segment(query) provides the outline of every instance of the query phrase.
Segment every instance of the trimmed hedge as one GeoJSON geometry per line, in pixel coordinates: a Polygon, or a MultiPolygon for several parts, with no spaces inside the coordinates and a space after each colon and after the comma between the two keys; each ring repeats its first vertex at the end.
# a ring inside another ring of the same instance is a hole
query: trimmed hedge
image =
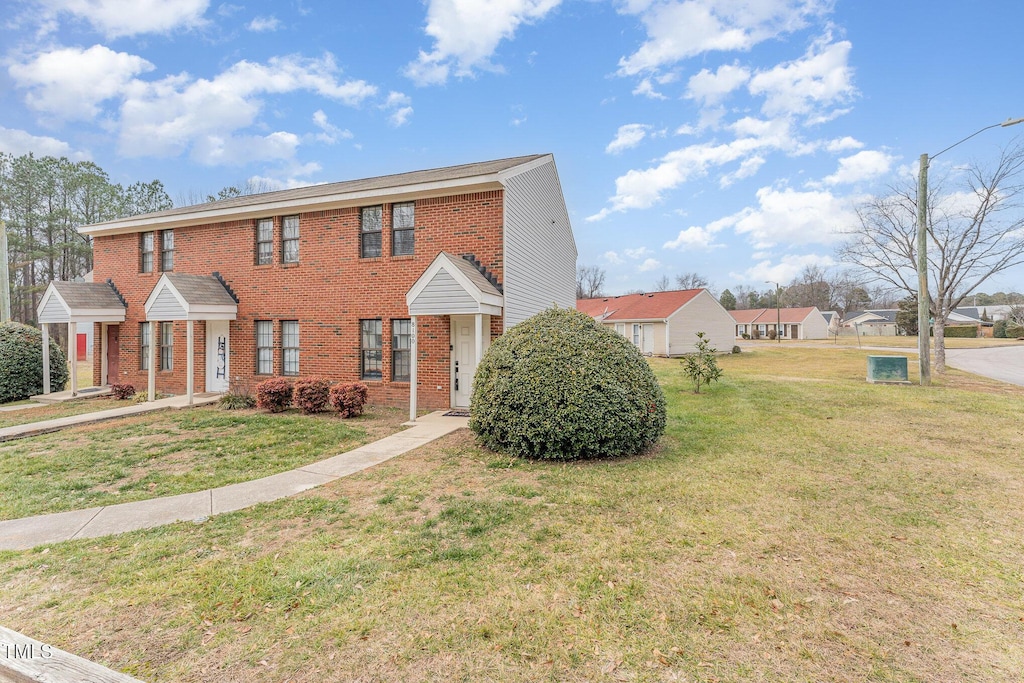
{"type": "Polygon", "coordinates": [[[357,382],[338,384],[330,388],[329,400],[331,404],[338,412],[342,418],[348,418],[360,416],[368,397],[368,388],[365,384],[357,382]]]}
{"type": "Polygon", "coordinates": [[[664,395],[643,355],[627,339],[576,310],[549,309],[517,325],[493,342],[479,364],[474,380],[470,426],[485,447],[520,457],[560,460],[621,456],[639,453],[653,445],[663,433],[666,420],[666,405],[664,395]]]}
{"type": "Polygon", "coordinates": [[[328,379],[321,377],[308,377],[296,381],[293,390],[293,404],[307,414],[324,412],[328,407],[331,384],[328,379]]]}
{"type": "MultiPolygon", "coordinates": [[[[24,399],[43,393],[42,333],[39,329],[14,322],[0,323],[0,404],[24,399]]],[[[51,391],[56,392],[64,390],[69,378],[66,356],[57,344],[51,338],[49,346],[50,382],[51,391]]]]}
{"type": "Polygon", "coordinates": [[[944,330],[944,337],[949,338],[976,338],[978,335],[978,325],[956,325],[947,327],[944,330]]]}
{"type": "Polygon", "coordinates": [[[259,409],[267,410],[273,413],[282,412],[291,406],[293,390],[292,385],[287,379],[277,377],[265,380],[256,386],[256,404],[259,409]]]}

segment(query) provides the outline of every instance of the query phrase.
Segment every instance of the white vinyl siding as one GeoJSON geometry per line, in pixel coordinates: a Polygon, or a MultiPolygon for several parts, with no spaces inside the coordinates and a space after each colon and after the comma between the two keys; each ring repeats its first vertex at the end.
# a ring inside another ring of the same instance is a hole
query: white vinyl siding
{"type": "Polygon", "coordinates": [[[409,310],[412,315],[444,315],[466,313],[475,313],[479,311],[479,305],[469,293],[446,271],[439,270],[416,299],[415,310],[409,310]]]}
{"type": "Polygon", "coordinates": [[[148,317],[151,320],[178,320],[187,318],[186,312],[179,301],[170,290],[166,287],[161,290],[153,304],[149,310],[148,317]]]}
{"type": "Polygon", "coordinates": [[[801,330],[802,339],[824,339],[828,338],[828,324],[824,317],[819,310],[814,309],[802,323],[801,330]]]}
{"type": "Polygon", "coordinates": [[[670,347],[668,355],[679,355],[696,351],[697,331],[705,332],[712,347],[722,352],[729,351],[735,343],[736,331],[735,319],[706,289],[684,305],[669,318],[669,341],[670,347]]]}
{"type": "Polygon", "coordinates": [[[69,321],[70,314],[55,294],[49,298],[38,317],[39,323],[58,323],[63,322],[65,323],[69,321]]]}
{"type": "Polygon", "coordinates": [[[505,181],[504,222],[504,295],[505,299],[504,324],[506,329],[553,305],[574,310],[576,303],[576,247],[562,192],[553,161],[549,158],[533,168],[512,176],[505,181]]]}

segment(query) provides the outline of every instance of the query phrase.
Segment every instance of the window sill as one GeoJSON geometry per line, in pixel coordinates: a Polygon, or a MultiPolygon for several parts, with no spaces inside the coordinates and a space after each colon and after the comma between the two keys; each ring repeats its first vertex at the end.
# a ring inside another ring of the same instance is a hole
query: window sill
{"type": "Polygon", "coordinates": [[[415,259],[416,255],[414,254],[404,254],[402,255],[392,255],[391,259],[397,261],[407,260],[411,260],[415,259]]]}
{"type": "Polygon", "coordinates": [[[295,268],[301,266],[300,262],[283,262],[280,264],[282,268],[295,268]]]}

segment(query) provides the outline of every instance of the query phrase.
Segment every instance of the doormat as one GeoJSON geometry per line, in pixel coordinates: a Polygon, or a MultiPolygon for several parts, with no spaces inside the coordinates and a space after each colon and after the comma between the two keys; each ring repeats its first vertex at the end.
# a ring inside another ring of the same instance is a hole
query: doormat
{"type": "Polygon", "coordinates": [[[470,417],[470,412],[467,410],[451,410],[443,414],[443,416],[460,417],[470,417]]]}

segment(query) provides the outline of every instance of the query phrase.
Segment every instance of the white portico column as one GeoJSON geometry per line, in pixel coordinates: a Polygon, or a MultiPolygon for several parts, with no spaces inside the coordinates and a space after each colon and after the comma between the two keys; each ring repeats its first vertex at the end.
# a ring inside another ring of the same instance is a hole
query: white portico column
{"type": "Polygon", "coordinates": [[[478,313],[474,315],[475,321],[475,367],[478,367],[481,361],[483,352],[483,313],[478,313]]]}
{"type": "Polygon", "coordinates": [[[77,323],[72,321],[68,323],[68,355],[71,362],[71,376],[70,380],[72,397],[77,396],[77,323]]]}
{"type": "Polygon", "coordinates": [[[155,387],[157,354],[156,351],[159,340],[157,335],[159,334],[159,324],[155,321],[149,321],[149,335],[150,339],[149,352],[148,377],[148,401],[152,402],[156,400],[156,392],[155,387]]]}
{"type": "Polygon", "coordinates": [[[417,320],[417,316],[411,316],[410,330],[411,334],[410,347],[411,358],[410,365],[410,421],[415,422],[417,415],[417,376],[418,354],[418,341],[417,320]]]}
{"type": "Polygon", "coordinates": [[[188,404],[192,406],[194,398],[194,321],[190,319],[187,322],[187,388],[188,404]]]}
{"type": "Polygon", "coordinates": [[[42,341],[42,354],[43,376],[43,395],[49,394],[51,390],[50,375],[49,323],[41,323],[42,341]]]}

